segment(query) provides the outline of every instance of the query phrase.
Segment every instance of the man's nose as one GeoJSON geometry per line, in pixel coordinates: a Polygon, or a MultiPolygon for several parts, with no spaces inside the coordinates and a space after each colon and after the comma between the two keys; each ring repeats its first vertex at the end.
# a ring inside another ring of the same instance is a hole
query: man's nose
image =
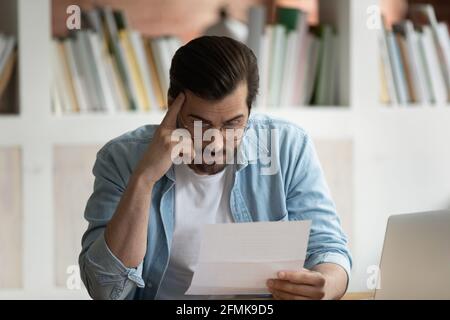
{"type": "Polygon", "coordinates": [[[224,149],[225,143],[225,138],[223,134],[220,134],[220,136],[215,136],[210,140],[212,141],[204,141],[204,147],[207,147],[215,151],[216,153],[221,151],[224,149]]]}

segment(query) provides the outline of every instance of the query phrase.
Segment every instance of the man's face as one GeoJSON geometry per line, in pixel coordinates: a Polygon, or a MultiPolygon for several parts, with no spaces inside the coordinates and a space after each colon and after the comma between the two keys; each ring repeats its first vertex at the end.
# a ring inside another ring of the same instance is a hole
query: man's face
{"type": "Polygon", "coordinates": [[[201,98],[188,91],[185,92],[186,98],[183,106],[178,116],[178,127],[188,129],[196,146],[200,146],[201,150],[195,150],[198,158],[202,153],[201,162],[197,161],[190,164],[191,169],[200,174],[206,174],[211,175],[222,171],[229,162],[227,160],[227,153],[235,158],[237,149],[241,141],[243,133],[248,121],[249,113],[248,107],[246,102],[247,96],[247,86],[245,82],[241,82],[234,91],[219,101],[209,101],[201,98]],[[223,161],[213,161],[205,159],[205,154],[212,155],[214,159],[223,155],[223,161]]]}

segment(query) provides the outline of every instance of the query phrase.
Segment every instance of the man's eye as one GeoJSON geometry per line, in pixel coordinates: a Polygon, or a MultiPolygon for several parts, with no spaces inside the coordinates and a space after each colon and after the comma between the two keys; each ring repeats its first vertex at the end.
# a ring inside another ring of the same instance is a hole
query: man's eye
{"type": "Polygon", "coordinates": [[[232,129],[240,126],[242,124],[238,121],[234,121],[236,122],[231,122],[226,124],[224,127],[226,128],[230,128],[232,129]]]}

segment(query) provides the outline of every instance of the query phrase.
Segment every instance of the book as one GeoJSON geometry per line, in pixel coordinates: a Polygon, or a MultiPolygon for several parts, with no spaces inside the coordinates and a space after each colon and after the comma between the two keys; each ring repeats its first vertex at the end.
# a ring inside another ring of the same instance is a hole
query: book
{"type": "Polygon", "coordinates": [[[379,39],[380,55],[380,62],[382,66],[383,76],[386,80],[386,84],[389,98],[389,102],[393,105],[397,105],[399,101],[397,88],[394,77],[394,73],[393,64],[394,64],[392,55],[390,54],[388,36],[388,31],[386,28],[384,19],[382,19],[382,26],[381,32],[378,38],[379,39]]]}
{"type": "Polygon", "coordinates": [[[446,105],[448,101],[448,93],[445,82],[444,75],[443,75],[436,47],[433,39],[433,35],[431,27],[427,26],[423,26],[422,43],[422,47],[424,51],[425,60],[427,65],[430,77],[434,101],[438,105],[446,105]]]}
{"type": "Polygon", "coordinates": [[[149,109],[158,107],[158,103],[155,92],[155,85],[153,84],[153,80],[150,74],[150,69],[149,64],[147,59],[144,45],[142,37],[140,33],[136,31],[130,31],[130,36],[131,44],[133,48],[135,54],[136,62],[141,73],[141,78],[143,82],[144,89],[148,100],[149,109]]]}
{"type": "Polygon", "coordinates": [[[75,86],[73,79],[73,76],[71,72],[70,66],[66,52],[66,49],[63,41],[57,41],[58,53],[61,60],[62,66],[63,77],[68,89],[68,93],[71,101],[72,101],[72,108],[71,112],[80,112],[80,107],[79,102],[76,95],[75,86]]]}
{"type": "Polygon", "coordinates": [[[4,71],[8,61],[9,61],[10,57],[13,53],[16,45],[16,41],[15,37],[11,36],[4,36],[2,41],[2,49],[0,52],[0,73],[1,75],[4,71]]]}
{"type": "Polygon", "coordinates": [[[61,57],[59,54],[59,40],[53,40],[52,43],[51,53],[51,57],[54,62],[52,65],[52,71],[53,79],[55,94],[58,95],[58,105],[55,109],[60,113],[66,112],[68,113],[72,112],[75,108],[74,102],[70,96],[70,89],[67,82],[65,80],[63,62],[61,57]]]}
{"type": "Polygon", "coordinates": [[[338,49],[339,45],[339,38],[337,34],[333,32],[332,34],[331,41],[332,50],[329,57],[330,60],[329,65],[330,70],[329,71],[329,77],[327,89],[326,94],[325,106],[331,106],[337,101],[339,101],[338,78],[339,51],[338,49]]]}
{"type": "Polygon", "coordinates": [[[97,35],[100,40],[101,44],[102,51],[108,49],[107,37],[107,33],[105,24],[103,19],[102,18],[101,9],[99,8],[95,8],[83,13],[84,15],[85,13],[85,19],[87,22],[91,30],[93,30],[97,35]]]}
{"type": "Polygon", "coordinates": [[[0,33],[0,113],[7,113],[14,112],[15,106],[15,96],[13,96],[15,93],[12,87],[12,82],[15,82],[17,78],[16,65],[17,65],[18,55],[17,49],[16,40],[14,36],[10,36],[4,35],[0,33]]]}
{"type": "MultiPolygon", "coordinates": [[[[298,106],[321,103],[334,106],[339,99],[339,90],[340,84],[337,78],[339,70],[339,57],[336,53],[340,45],[337,31],[332,31],[328,36],[321,33],[317,34],[314,29],[309,26],[307,13],[297,8],[284,6],[276,7],[274,24],[268,24],[264,27],[263,11],[257,6],[249,9],[249,35],[248,44],[258,52],[258,66],[260,74],[260,88],[256,103],[258,107],[264,107],[274,108],[282,106],[298,106]]],[[[321,30],[331,26],[322,25],[321,30]]]]}
{"type": "Polygon", "coordinates": [[[96,79],[100,81],[100,86],[103,93],[104,101],[104,108],[108,113],[112,113],[116,112],[119,108],[117,104],[118,99],[114,92],[113,86],[107,73],[105,64],[104,53],[101,43],[102,41],[97,33],[90,32],[88,35],[90,41],[93,54],[94,62],[96,66],[96,70],[98,74],[98,79],[96,79]]]}
{"type": "Polygon", "coordinates": [[[310,46],[313,42],[312,35],[308,33],[308,16],[306,12],[299,10],[298,15],[296,31],[298,37],[296,42],[296,46],[294,56],[292,60],[293,75],[292,86],[288,93],[291,106],[292,105],[306,105],[305,101],[307,82],[312,82],[314,78],[308,78],[307,72],[310,62],[316,65],[317,61],[316,57],[310,56],[310,46]],[[309,59],[315,60],[313,62],[309,59]]]}
{"type": "Polygon", "coordinates": [[[120,73],[115,60],[110,56],[105,56],[105,60],[106,70],[109,75],[115,93],[118,99],[118,111],[121,112],[129,110],[128,98],[126,92],[123,82],[120,76],[120,73]]]}
{"type": "Polygon", "coordinates": [[[273,27],[269,25],[265,26],[265,32],[261,36],[261,47],[260,58],[258,62],[258,65],[260,77],[260,87],[258,99],[256,105],[260,108],[267,109],[268,107],[269,74],[270,69],[269,66],[271,50],[271,40],[273,32],[273,27]]]}
{"type": "Polygon", "coordinates": [[[282,73],[283,77],[281,84],[280,98],[279,101],[280,106],[285,107],[291,105],[292,100],[291,99],[294,88],[295,74],[292,70],[292,64],[289,62],[296,60],[298,54],[297,47],[298,35],[298,31],[292,31],[287,33],[285,56],[284,57],[284,68],[282,73]]]}
{"type": "Polygon", "coordinates": [[[164,94],[162,91],[162,88],[160,83],[160,79],[158,75],[158,72],[155,60],[150,41],[145,41],[144,45],[147,59],[148,62],[152,85],[153,90],[157,102],[157,106],[161,109],[163,109],[165,105],[165,101],[164,94]]]}
{"type": "Polygon", "coordinates": [[[0,33],[0,62],[1,64],[3,52],[5,47],[6,41],[5,37],[4,35],[0,33]]]}
{"type": "Polygon", "coordinates": [[[390,102],[390,98],[389,93],[387,80],[385,72],[385,67],[384,63],[382,59],[380,59],[379,67],[380,79],[380,99],[381,103],[385,104],[389,104],[390,102]]]}
{"type": "Polygon", "coordinates": [[[137,93],[136,88],[133,87],[131,81],[131,73],[127,66],[125,62],[125,55],[124,50],[120,43],[119,38],[118,27],[116,21],[115,15],[111,7],[106,6],[102,8],[101,12],[103,17],[106,28],[106,33],[108,48],[110,53],[114,58],[119,72],[120,78],[123,83],[128,102],[128,110],[137,110],[137,93]]]}
{"type": "Polygon", "coordinates": [[[313,98],[315,82],[319,68],[320,40],[312,35],[308,35],[305,39],[305,48],[307,49],[308,63],[305,70],[304,79],[301,83],[302,87],[300,89],[302,93],[300,97],[300,105],[307,105],[313,103],[313,98]]]}
{"type": "Polygon", "coordinates": [[[414,79],[412,76],[412,69],[411,58],[409,54],[405,37],[398,33],[395,33],[394,35],[398,46],[401,60],[403,63],[404,77],[406,81],[406,87],[407,93],[409,100],[408,102],[413,103],[417,101],[415,87],[416,87],[414,79]]]}
{"type": "Polygon", "coordinates": [[[8,56],[5,56],[2,71],[0,74],[0,98],[1,98],[6,89],[8,84],[12,77],[14,69],[17,59],[17,53],[16,51],[12,51],[8,56]]]}
{"type": "Polygon", "coordinates": [[[334,69],[335,65],[333,61],[333,54],[335,54],[335,51],[333,51],[334,43],[332,26],[325,25],[320,28],[320,38],[319,69],[317,74],[316,83],[316,89],[314,97],[314,104],[319,105],[330,105],[333,100],[329,93],[332,92],[333,78],[335,75],[334,69]]]}
{"type": "MultiPolygon", "coordinates": [[[[171,49],[167,37],[159,37],[151,40],[151,47],[153,54],[160,85],[162,93],[167,93],[168,91],[170,81],[169,74],[171,62],[171,49]]],[[[167,98],[165,94],[163,97],[164,101],[164,105],[167,105],[167,98]]]]}
{"type": "MultiPolygon", "coordinates": [[[[152,109],[161,109],[167,107],[167,94],[170,83],[170,68],[173,56],[182,44],[178,38],[170,35],[148,38],[132,28],[124,12],[107,6],[83,11],[83,30],[71,32],[70,37],[62,40],[55,62],[55,83],[52,87],[52,96],[55,100],[54,107],[56,112],[117,112],[138,110],[147,112],[152,109]]],[[[260,75],[260,91],[255,105],[275,107],[317,103],[333,105],[338,99],[337,81],[338,63],[335,53],[339,43],[337,36],[333,31],[328,37],[318,36],[310,32],[306,13],[297,9],[278,7],[277,24],[267,25],[265,7],[256,6],[249,9],[249,18],[250,28],[247,41],[257,58],[260,75]]],[[[0,45],[4,45],[4,41],[0,41],[0,45]]]]}
{"type": "Polygon", "coordinates": [[[249,7],[248,20],[249,29],[247,43],[248,47],[252,50],[258,60],[260,60],[262,56],[262,35],[263,35],[266,22],[266,17],[267,13],[266,11],[266,7],[262,5],[258,5],[249,7]]]}
{"type": "Polygon", "coordinates": [[[66,53],[70,68],[75,90],[79,107],[79,112],[85,113],[89,111],[90,102],[87,95],[86,82],[81,71],[81,65],[79,61],[76,56],[75,42],[73,38],[68,38],[63,41],[66,53]]]}
{"type": "Polygon", "coordinates": [[[394,35],[392,31],[386,31],[389,54],[396,88],[396,90],[399,104],[406,105],[410,99],[407,90],[405,75],[403,65],[400,54],[400,50],[397,43],[394,35]]]}
{"type": "Polygon", "coordinates": [[[435,101],[434,93],[432,85],[433,79],[432,79],[427,60],[424,47],[423,38],[423,34],[420,32],[416,31],[416,36],[418,41],[418,45],[420,57],[422,62],[423,72],[421,76],[424,79],[429,97],[430,104],[433,104],[435,101]]]}
{"type": "Polygon", "coordinates": [[[255,105],[261,107],[266,106],[265,95],[265,90],[260,89],[266,87],[265,83],[265,79],[262,78],[266,76],[264,68],[266,61],[267,56],[265,51],[267,46],[266,41],[267,36],[265,34],[266,16],[267,14],[266,7],[262,5],[251,6],[248,10],[248,32],[247,45],[254,53],[258,63],[258,67],[260,79],[260,88],[259,93],[256,99],[255,105]]]}
{"type": "Polygon", "coordinates": [[[124,55],[126,68],[129,72],[130,76],[130,85],[133,91],[136,96],[136,103],[139,111],[148,111],[150,107],[149,99],[145,90],[141,72],[138,65],[136,55],[133,49],[131,42],[129,31],[124,29],[119,32],[119,40],[122,47],[124,51],[124,55]]]}
{"type": "Polygon", "coordinates": [[[270,45],[271,45],[270,60],[269,64],[270,66],[269,72],[270,76],[268,94],[269,92],[268,100],[269,106],[274,107],[279,106],[281,93],[284,65],[285,61],[284,61],[286,46],[286,28],[282,25],[278,24],[274,26],[274,27],[270,45]]]}
{"type": "Polygon", "coordinates": [[[381,77],[382,101],[385,102],[389,101],[395,104],[407,105],[417,103],[424,105],[431,104],[446,105],[450,97],[450,39],[447,24],[438,22],[433,6],[426,4],[410,5],[408,19],[393,25],[390,31],[384,22],[380,40],[382,76],[381,77]]]}
{"type": "Polygon", "coordinates": [[[285,27],[287,33],[286,36],[286,48],[284,54],[284,68],[282,73],[283,77],[282,81],[279,104],[283,106],[293,105],[293,93],[295,89],[296,82],[296,72],[293,72],[297,66],[296,62],[299,61],[300,48],[299,44],[301,31],[299,26],[301,17],[300,10],[295,8],[277,7],[277,22],[285,27]]]}
{"type": "MultiPolygon", "coordinates": [[[[172,57],[182,44],[180,40],[173,36],[166,36],[155,38],[147,38],[137,31],[132,29],[124,12],[107,6],[99,7],[86,11],[82,11],[83,29],[71,32],[69,36],[60,41],[61,47],[58,53],[54,52],[54,76],[51,93],[54,111],[58,113],[83,112],[116,112],[140,110],[146,112],[153,108],[158,109],[166,108],[167,103],[167,92],[170,80],[169,74],[172,57]]],[[[4,46],[4,41],[0,36],[0,46],[4,46]]]]}
{"type": "Polygon", "coordinates": [[[82,30],[75,33],[76,36],[74,45],[76,58],[78,62],[78,66],[80,67],[85,84],[86,91],[89,103],[89,110],[96,112],[105,110],[105,100],[100,83],[97,67],[94,62],[94,57],[89,40],[88,31],[86,30],[82,30]]]}
{"type": "Polygon", "coordinates": [[[297,30],[298,21],[299,17],[299,10],[295,8],[287,7],[281,7],[276,7],[276,11],[277,23],[284,26],[286,32],[291,32],[297,30]]]}
{"type": "Polygon", "coordinates": [[[424,61],[420,52],[419,41],[415,30],[413,24],[410,20],[406,20],[401,24],[399,26],[399,30],[404,36],[406,40],[407,46],[407,50],[410,58],[410,62],[411,76],[413,80],[413,84],[416,98],[416,102],[420,103],[425,104],[431,103],[430,92],[426,82],[425,75],[424,61]]]}
{"type": "Polygon", "coordinates": [[[60,95],[57,87],[57,83],[55,82],[53,82],[50,89],[51,103],[52,112],[56,115],[62,115],[63,113],[63,108],[60,95]]]}
{"type": "Polygon", "coordinates": [[[442,61],[441,64],[445,68],[446,72],[444,72],[445,77],[447,86],[448,94],[450,97],[450,37],[448,27],[446,23],[439,23],[434,27],[436,28],[435,32],[439,43],[440,43],[440,53],[442,61]]]}
{"type": "Polygon", "coordinates": [[[427,27],[431,29],[432,38],[434,43],[440,67],[440,71],[443,75],[447,92],[447,95],[450,95],[450,49],[448,31],[446,35],[444,29],[446,25],[438,22],[435,11],[433,6],[429,4],[415,4],[410,6],[409,11],[412,20],[419,30],[427,27]]]}

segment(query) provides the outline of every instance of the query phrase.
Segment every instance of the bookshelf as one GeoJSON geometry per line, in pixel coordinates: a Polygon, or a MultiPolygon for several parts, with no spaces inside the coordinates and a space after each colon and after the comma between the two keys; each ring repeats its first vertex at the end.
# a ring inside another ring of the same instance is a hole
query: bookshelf
{"type": "MultiPolygon", "coordinates": [[[[53,12],[64,12],[66,7],[73,4],[81,5],[80,7],[88,9],[94,6],[102,6],[107,5],[119,9],[125,9],[130,18],[131,26],[148,36],[158,36],[162,33],[171,34],[175,34],[185,41],[200,34],[217,16],[219,7],[223,5],[224,1],[218,0],[192,0],[188,2],[174,1],[136,0],[131,1],[113,0],[59,0],[57,1],[52,1],[51,8],[53,12]],[[141,10],[147,6],[151,7],[153,10],[141,10]],[[192,8],[204,8],[207,10],[192,10],[192,8]],[[190,19],[186,19],[186,14],[189,14],[190,19]],[[170,11],[170,15],[164,14],[170,11]]],[[[231,15],[241,20],[245,20],[247,15],[246,10],[249,5],[260,3],[269,5],[275,0],[244,0],[240,1],[228,1],[227,8],[231,15]]],[[[64,15],[54,14],[52,18],[53,31],[54,35],[61,36],[66,34],[65,19],[64,15]]]]}
{"type": "MultiPolygon", "coordinates": [[[[170,61],[166,61],[183,43],[198,35],[211,23],[209,15],[220,7],[220,3],[214,1],[209,4],[209,9],[191,13],[184,2],[169,8],[160,3],[139,0],[130,4],[114,0],[104,0],[95,2],[82,0],[70,2],[80,6],[85,14],[81,32],[75,32],[71,38],[63,19],[67,17],[65,10],[69,3],[65,0],[54,0],[52,4],[52,34],[57,37],[52,45],[52,52],[55,80],[52,84],[52,102],[55,115],[64,115],[72,113],[105,113],[145,111],[159,109],[168,85],[167,77],[170,61]],[[148,14],[144,20],[141,7],[154,4],[156,11],[169,11],[171,24],[154,14],[148,14]],[[189,27],[175,22],[186,15],[197,23],[189,27]],[[169,39],[155,38],[163,35],[174,36],[169,39]],[[90,85],[83,86],[82,78],[90,85]],[[90,60],[95,60],[95,64],[90,65],[90,60]],[[185,38],[188,33],[192,38],[185,38]],[[104,48],[106,42],[109,50],[104,48]],[[120,97],[122,91],[125,98],[120,97]]],[[[252,39],[258,38],[261,80],[260,88],[262,105],[267,105],[271,108],[279,109],[289,104],[296,106],[303,104],[326,105],[332,107],[349,107],[349,37],[349,19],[348,15],[349,1],[343,0],[338,6],[335,1],[323,0],[319,11],[315,12],[324,28],[316,28],[303,33],[306,17],[290,11],[274,20],[269,17],[276,9],[277,1],[259,1],[247,0],[239,4],[233,1],[228,4],[229,11],[244,20],[251,5],[267,3],[267,18],[248,21],[252,27],[258,28],[264,19],[264,42],[261,38],[262,32],[253,35],[252,39]],[[289,74],[291,64],[295,66],[295,77],[282,77],[283,73],[289,74]],[[305,68],[296,66],[296,55],[303,57],[305,68]],[[300,48],[295,54],[287,54],[285,47],[300,48]],[[311,73],[310,80],[303,80],[302,74],[311,73]],[[297,87],[302,87],[302,94],[293,94],[297,87]],[[310,56],[321,56],[314,64],[310,56]],[[298,24],[293,29],[291,23],[298,24]]],[[[317,0],[297,0],[298,5],[317,4],[317,0]]],[[[192,0],[190,5],[202,5],[202,0],[192,0]]]]}
{"type": "MultiPolygon", "coordinates": [[[[18,74],[17,57],[13,59],[13,64],[11,64],[11,58],[16,55],[15,53],[17,45],[15,44],[12,53],[3,47],[1,53],[8,56],[7,58],[3,57],[4,61],[3,62],[4,64],[0,74],[0,115],[14,115],[18,113],[19,102],[18,99],[18,74]],[[3,80],[7,84],[2,85],[3,80]]],[[[9,12],[10,14],[0,20],[0,33],[5,37],[3,40],[6,48],[6,42],[11,41],[10,36],[17,40],[18,30],[17,17],[18,11],[16,2],[12,1],[0,2],[0,12],[9,12]]]]}
{"type": "MultiPolygon", "coordinates": [[[[450,173],[448,167],[450,156],[448,145],[450,114],[449,109],[424,106],[413,108],[385,108],[379,101],[379,82],[377,30],[367,29],[368,7],[378,5],[378,0],[320,0],[320,18],[338,26],[343,44],[340,48],[343,73],[339,74],[343,85],[340,92],[342,106],[317,106],[310,108],[291,106],[256,111],[287,119],[302,126],[310,133],[318,147],[319,156],[323,156],[324,170],[332,184],[331,188],[334,195],[348,202],[339,205],[345,229],[349,234],[355,263],[350,290],[366,292],[367,266],[378,263],[387,218],[389,214],[442,208],[450,206],[450,173]]],[[[92,156],[98,148],[110,139],[147,123],[159,123],[164,112],[111,114],[71,114],[59,116],[52,115],[50,91],[50,56],[52,33],[52,0],[1,0],[1,5],[8,8],[1,11],[1,18],[12,15],[17,26],[20,51],[18,93],[21,112],[17,115],[0,115],[0,151],[12,148],[18,149],[19,174],[13,178],[20,180],[21,205],[20,209],[21,223],[15,226],[21,233],[21,255],[19,279],[15,285],[0,288],[0,298],[88,298],[84,290],[69,290],[64,288],[65,270],[60,270],[72,257],[61,256],[61,252],[74,244],[74,234],[70,235],[66,243],[58,244],[62,231],[57,228],[71,224],[67,214],[77,211],[58,212],[62,206],[56,198],[65,198],[64,189],[75,190],[69,183],[70,176],[55,177],[55,173],[75,164],[64,165],[67,155],[81,158],[75,172],[90,173],[92,156]]],[[[83,177],[86,184],[80,184],[79,189],[87,185],[92,177],[83,177]]],[[[85,200],[84,191],[76,196],[82,198],[75,206],[85,200]]]]}
{"type": "Polygon", "coordinates": [[[437,109],[450,106],[450,48],[448,26],[448,17],[447,13],[450,6],[446,3],[435,1],[424,2],[413,0],[400,0],[394,2],[382,1],[382,10],[385,14],[384,26],[380,38],[380,100],[389,107],[426,108],[430,107],[437,109]]]}

